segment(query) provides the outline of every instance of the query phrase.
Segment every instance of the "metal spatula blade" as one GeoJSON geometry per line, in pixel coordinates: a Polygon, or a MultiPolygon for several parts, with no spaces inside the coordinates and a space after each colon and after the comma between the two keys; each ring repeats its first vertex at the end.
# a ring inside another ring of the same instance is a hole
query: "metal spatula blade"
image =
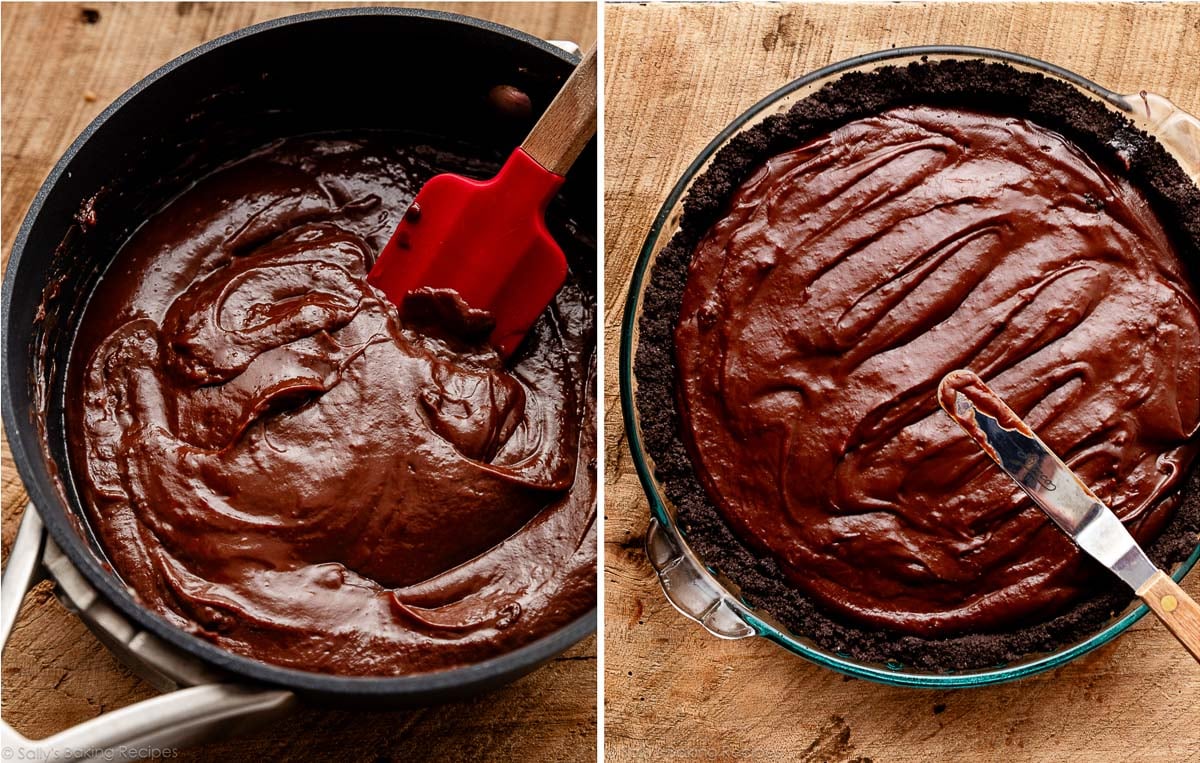
{"type": "Polygon", "coordinates": [[[1127,583],[1196,659],[1200,662],[1200,608],[1167,574],[1156,568],[1119,519],[975,373],[960,369],[945,376],[938,387],[938,403],[981,449],[1082,549],[1127,583]]]}

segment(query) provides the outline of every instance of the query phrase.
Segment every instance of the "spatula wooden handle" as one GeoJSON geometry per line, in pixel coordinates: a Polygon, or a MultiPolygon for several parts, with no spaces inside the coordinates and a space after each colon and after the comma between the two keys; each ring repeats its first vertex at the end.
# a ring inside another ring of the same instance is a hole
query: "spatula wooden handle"
{"type": "Polygon", "coordinates": [[[545,169],[560,175],[565,175],[596,131],[597,115],[597,73],[596,48],[594,44],[575,69],[524,141],[521,148],[545,169]]]}
{"type": "Polygon", "coordinates": [[[1169,576],[1160,570],[1137,591],[1137,595],[1148,605],[1159,619],[1183,645],[1199,663],[1200,661],[1200,606],[1169,576]]]}

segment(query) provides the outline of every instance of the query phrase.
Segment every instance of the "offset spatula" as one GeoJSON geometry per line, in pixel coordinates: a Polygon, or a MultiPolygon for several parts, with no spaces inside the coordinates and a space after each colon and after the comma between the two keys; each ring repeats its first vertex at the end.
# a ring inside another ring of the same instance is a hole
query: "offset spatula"
{"type": "Polygon", "coordinates": [[[939,404],[964,430],[1034,501],[1081,548],[1127,583],[1193,656],[1200,663],[1200,607],[1165,573],[1154,566],[1118,518],[1032,431],[975,373],[959,369],[945,376],[938,387],[939,404]]]}
{"type": "Polygon", "coordinates": [[[520,147],[514,150],[496,177],[483,182],[451,174],[436,175],[423,186],[369,273],[368,280],[400,308],[409,294],[417,289],[454,290],[469,308],[490,312],[495,321],[489,340],[507,358],[563,284],[568,269],[564,255],[547,230],[544,219],[546,208],[563,184],[565,174],[596,131],[596,54],[594,46],[573,72],[520,147]]]}

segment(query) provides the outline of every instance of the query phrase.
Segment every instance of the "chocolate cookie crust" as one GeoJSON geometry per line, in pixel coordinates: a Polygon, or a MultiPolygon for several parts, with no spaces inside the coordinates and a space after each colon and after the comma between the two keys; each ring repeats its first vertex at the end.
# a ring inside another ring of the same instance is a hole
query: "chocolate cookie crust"
{"type": "MultiPolygon", "coordinates": [[[[752,553],[732,532],[700,484],[680,436],[675,394],[677,370],[673,337],[691,256],[700,238],[724,213],[730,196],[762,162],[848,122],[898,106],[917,103],[960,107],[1024,117],[1066,136],[1100,162],[1129,178],[1149,199],[1194,280],[1200,275],[1200,193],[1162,146],[1125,119],[1066,84],[1004,65],[977,61],[941,61],[848,74],[792,107],[737,136],[720,152],[686,197],[680,230],[657,258],[645,292],[635,370],[639,386],[637,400],[646,448],[654,460],[657,478],[678,510],[678,519],[693,548],[737,585],[750,603],[765,610],[797,634],[807,635],[825,647],[868,662],[895,660],[924,669],[949,670],[983,667],[1048,650],[1088,635],[1131,601],[1130,593],[1097,566],[1097,579],[1107,581],[1095,595],[1048,622],[1012,631],[930,639],[856,627],[830,617],[784,581],[774,561],[752,553]]],[[[1148,551],[1157,564],[1169,567],[1193,550],[1200,527],[1200,470],[1192,470],[1173,521],[1148,551]]]]}

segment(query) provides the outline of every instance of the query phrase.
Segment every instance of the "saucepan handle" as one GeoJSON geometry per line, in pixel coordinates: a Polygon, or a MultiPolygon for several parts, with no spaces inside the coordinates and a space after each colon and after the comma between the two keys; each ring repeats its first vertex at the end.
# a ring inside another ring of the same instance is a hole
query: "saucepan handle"
{"type": "Polygon", "coordinates": [[[565,40],[547,40],[548,43],[563,50],[572,55],[576,56],[580,56],[582,51],[579,45],[573,41],[565,40]]]}
{"type": "MultiPolygon", "coordinates": [[[[181,746],[222,733],[235,732],[288,709],[296,701],[292,692],[225,683],[211,683],[176,690],[103,715],[40,740],[26,739],[0,718],[0,750],[3,760],[75,760],[99,757],[108,760],[153,757],[170,748],[181,746]]],[[[0,650],[6,645],[25,595],[44,575],[43,555],[47,545],[46,533],[37,512],[31,504],[25,511],[0,584],[0,650]]]]}

